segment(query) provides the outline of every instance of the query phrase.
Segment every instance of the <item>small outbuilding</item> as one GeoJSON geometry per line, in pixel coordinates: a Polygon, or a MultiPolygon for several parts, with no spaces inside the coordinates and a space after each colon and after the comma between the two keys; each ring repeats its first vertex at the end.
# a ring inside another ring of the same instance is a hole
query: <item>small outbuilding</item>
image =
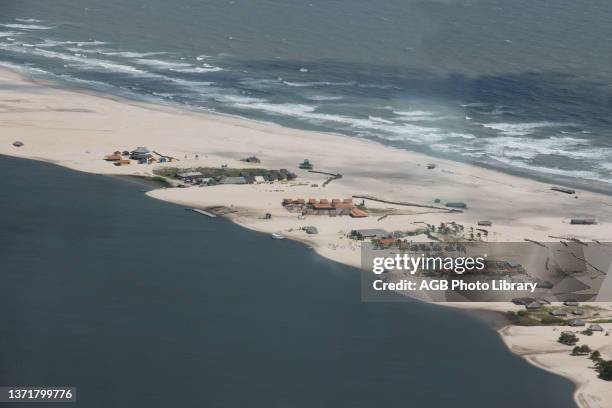
{"type": "Polygon", "coordinates": [[[482,220],[484,221],[478,221],[477,224],[479,226],[491,226],[492,224],[492,222],[487,220],[482,220]]]}
{"type": "Polygon", "coordinates": [[[573,300],[567,300],[562,303],[566,306],[575,307],[579,305],[579,302],[575,300],[571,299],[573,300]]]}
{"type": "Polygon", "coordinates": [[[226,177],[221,180],[221,184],[234,184],[236,185],[247,184],[245,177],[239,176],[237,177],[226,177]]]}
{"type": "Polygon", "coordinates": [[[560,309],[556,309],[551,311],[550,310],[549,314],[556,317],[563,317],[567,316],[567,314],[564,310],[560,309]]]}
{"type": "Polygon", "coordinates": [[[118,161],[122,160],[122,156],[119,154],[113,154],[111,155],[107,155],[104,159],[104,160],[109,161],[118,161]]]}
{"type": "Polygon", "coordinates": [[[308,159],[306,159],[301,163],[299,164],[299,168],[309,170],[313,168],[313,166],[308,159]]]}
{"type": "Polygon", "coordinates": [[[575,225],[596,225],[598,221],[594,218],[573,218],[570,220],[570,224],[575,225]]]}
{"type": "Polygon", "coordinates": [[[466,203],[462,202],[449,202],[445,204],[445,206],[451,208],[466,209],[467,207],[466,203]]]}
{"type": "Polygon", "coordinates": [[[359,229],[357,230],[352,230],[351,235],[360,239],[372,238],[376,238],[381,239],[389,236],[390,234],[389,232],[383,229],[359,229]]]}
{"type": "Polygon", "coordinates": [[[136,160],[147,159],[148,157],[147,156],[151,153],[149,149],[141,146],[142,147],[138,147],[130,153],[130,158],[136,160]]]}
{"type": "Polygon", "coordinates": [[[589,325],[588,329],[592,331],[596,331],[603,332],[604,330],[602,326],[598,324],[592,324],[590,325],[589,325]]]}
{"type": "Polygon", "coordinates": [[[261,161],[258,157],[254,156],[250,156],[242,159],[240,160],[249,163],[260,163],[261,161]]]}
{"type": "Polygon", "coordinates": [[[176,178],[184,182],[192,183],[201,181],[204,177],[204,175],[200,172],[192,171],[194,172],[189,172],[177,173],[176,178]]]}
{"type": "Polygon", "coordinates": [[[541,308],[542,306],[539,302],[535,301],[530,303],[526,305],[525,304],[526,309],[531,310],[533,310],[541,308]]]}
{"type": "Polygon", "coordinates": [[[576,327],[585,326],[585,321],[581,319],[575,319],[568,322],[569,326],[576,327]]]}

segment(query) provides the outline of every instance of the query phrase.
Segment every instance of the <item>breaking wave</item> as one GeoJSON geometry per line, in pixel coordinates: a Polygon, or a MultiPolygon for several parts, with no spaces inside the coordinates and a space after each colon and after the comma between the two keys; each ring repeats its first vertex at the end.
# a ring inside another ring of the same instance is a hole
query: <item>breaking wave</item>
{"type": "Polygon", "coordinates": [[[496,130],[505,135],[512,136],[522,136],[527,135],[532,133],[536,130],[542,128],[551,127],[555,127],[572,126],[572,124],[564,123],[549,122],[543,121],[544,122],[521,123],[484,123],[480,125],[490,129],[496,130]]]}
{"type": "Polygon", "coordinates": [[[8,24],[0,24],[0,26],[16,29],[33,30],[49,30],[55,28],[55,27],[39,25],[29,24],[24,24],[10,23],[8,24]]]}

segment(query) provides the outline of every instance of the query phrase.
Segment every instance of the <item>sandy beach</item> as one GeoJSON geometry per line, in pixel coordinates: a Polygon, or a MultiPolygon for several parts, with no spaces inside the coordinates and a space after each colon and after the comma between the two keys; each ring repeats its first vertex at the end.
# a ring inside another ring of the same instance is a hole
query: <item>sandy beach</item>
{"type": "MultiPolygon", "coordinates": [[[[569,194],[551,191],[550,185],[474,166],[434,158],[388,147],[351,137],[289,129],[275,125],[154,105],[62,89],[53,85],[29,81],[8,70],[0,70],[0,154],[51,162],[76,170],[94,173],[153,176],[155,167],[263,167],[273,169],[286,168],[298,175],[294,182],[281,183],[157,189],[148,193],[151,197],[191,207],[223,207],[230,218],[244,227],[267,233],[278,232],[289,238],[305,242],[322,256],[348,265],[360,266],[360,244],[345,237],[352,229],[379,228],[391,231],[416,229],[422,222],[434,224],[455,222],[476,229],[478,220],[490,220],[493,224],[488,228],[488,241],[523,242],[526,238],[542,242],[558,241],[558,237],[605,241],[612,239],[612,197],[585,191],[569,194]],[[366,206],[374,212],[367,218],[304,216],[288,212],[281,204],[283,198],[347,198],[354,196],[372,196],[388,200],[435,206],[435,201],[468,203],[464,212],[450,212],[444,209],[399,206],[368,200],[366,206]],[[150,165],[133,163],[125,166],[115,166],[103,158],[116,150],[132,150],[138,146],[145,146],[154,151],[177,158],[179,162],[150,165]],[[343,174],[342,178],[323,186],[326,176],[298,169],[298,163],[308,158],[318,171],[343,174]],[[591,217],[598,219],[598,225],[569,225],[571,217],[591,217]],[[248,164],[239,160],[253,154],[261,159],[261,164],[248,164]],[[305,226],[316,226],[320,233],[310,236],[300,229],[305,226]],[[24,142],[22,147],[13,146],[14,141],[24,142]]],[[[612,388],[609,383],[599,380],[585,358],[569,356],[569,350],[556,342],[558,327],[512,327],[503,328],[500,333],[510,349],[540,367],[572,379],[579,386],[575,399],[581,407],[612,407],[612,388]]],[[[612,358],[612,338],[597,333],[585,343],[600,350],[605,359],[612,358]]],[[[502,311],[515,310],[517,306],[497,303],[461,305],[502,311]]]]}
{"type": "MultiPolygon", "coordinates": [[[[578,406],[595,408],[610,406],[610,383],[595,378],[593,371],[594,362],[585,356],[574,356],[570,354],[572,347],[561,344],[557,342],[560,333],[569,329],[556,327],[534,327],[508,326],[498,331],[508,347],[515,353],[522,356],[528,361],[538,367],[563,376],[575,382],[578,387],[574,397],[578,406]]],[[[612,356],[612,343],[610,337],[601,332],[597,332],[590,336],[581,335],[579,329],[570,329],[568,330],[574,332],[578,335],[580,345],[586,344],[593,350],[599,350],[605,360],[612,356]]],[[[608,332],[612,331],[612,324],[600,324],[608,332]]]]}

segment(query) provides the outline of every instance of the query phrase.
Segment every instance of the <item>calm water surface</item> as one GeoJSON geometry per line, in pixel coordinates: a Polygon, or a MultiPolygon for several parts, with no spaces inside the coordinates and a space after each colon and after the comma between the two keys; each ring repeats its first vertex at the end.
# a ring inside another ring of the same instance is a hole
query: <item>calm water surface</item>
{"type": "Polygon", "coordinates": [[[482,322],[461,312],[419,303],[361,303],[358,271],[324,260],[305,247],[290,241],[273,241],[269,237],[242,229],[226,221],[199,216],[178,206],[147,198],[134,182],[74,172],[52,165],[0,156],[0,258],[3,264],[0,290],[0,385],[73,385],[78,387],[78,407],[95,407],[374,407],[573,407],[571,382],[533,367],[508,352],[494,332],[482,322]]]}

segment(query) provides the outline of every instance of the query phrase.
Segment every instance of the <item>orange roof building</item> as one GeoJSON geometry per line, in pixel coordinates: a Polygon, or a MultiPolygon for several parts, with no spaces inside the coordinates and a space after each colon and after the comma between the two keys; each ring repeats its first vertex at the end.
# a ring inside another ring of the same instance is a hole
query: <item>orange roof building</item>
{"type": "Polygon", "coordinates": [[[324,203],[320,202],[321,203],[316,203],[312,204],[313,208],[316,209],[333,209],[332,205],[328,203],[324,203]]]}
{"type": "Polygon", "coordinates": [[[352,209],[350,213],[350,216],[354,218],[363,218],[368,217],[368,213],[367,212],[355,207],[355,208],[352,209]]]}
{"type": "Polygon", "coordinates": [[[350,209],[354,208],[354,204],[353,203],[337,202],[333,204],[334,208],[341,209],[350,209]]]}
{"type": "Polygon", "coordinates": [[[380,245],[387,246],[392,245],[400,241],[398,238],[388,237],[390,238],[383,238],[379,240],[380,245]]]}

